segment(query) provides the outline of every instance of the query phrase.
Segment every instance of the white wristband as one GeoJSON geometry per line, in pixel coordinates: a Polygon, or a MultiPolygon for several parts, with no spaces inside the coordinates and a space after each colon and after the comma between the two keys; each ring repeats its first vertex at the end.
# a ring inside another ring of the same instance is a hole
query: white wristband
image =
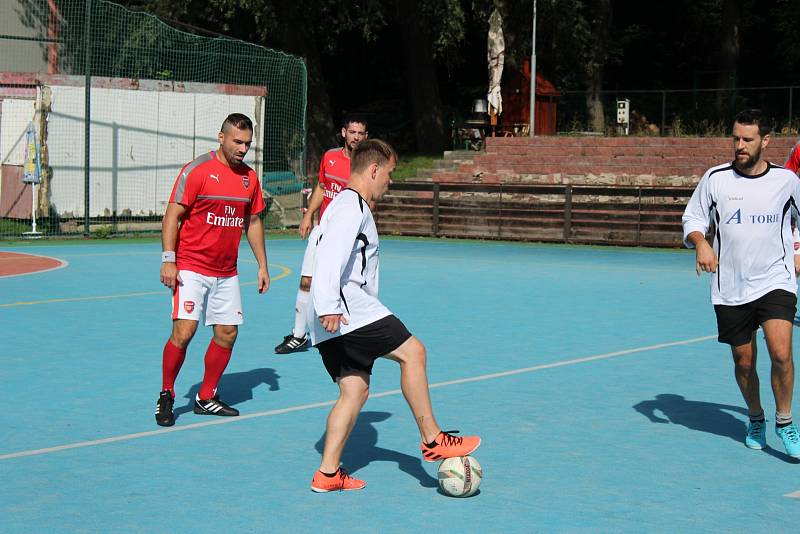
{"type": "Polygon", "coordinates": [[[168,263],[166,262],[175,263],[176,261],[176,255],[175,251],[163,251],[162,254],[162,263],[168,263]]]}

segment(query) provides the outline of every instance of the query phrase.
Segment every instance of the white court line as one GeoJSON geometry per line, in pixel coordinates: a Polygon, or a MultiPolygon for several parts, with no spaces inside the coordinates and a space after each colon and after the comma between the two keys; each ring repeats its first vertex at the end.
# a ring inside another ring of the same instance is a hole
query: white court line
{"type": "MultiPolygon", "coordinates": [[[[288,413],[334,405],[336,400],[301,405],[234,417],[227,417],[204,422],[95,440],[75,443],[40,449],[22,451],[0,455],[1,460],[45,454],[66,450],[99,445],[142,438],[162,434],[216,425],[234,423],[239,421],[288,413]]],[[[556,362],[512,370],[430,384],[430,389],[460,384],[486,380],[509,376],[610,358],[671,347],[691,344],[717,338],[713,335],[678,341],[647,346],[556,362]]],[[[396,389],[369,395],[371,399],[401,394],[401,389],[396,389]]]]}

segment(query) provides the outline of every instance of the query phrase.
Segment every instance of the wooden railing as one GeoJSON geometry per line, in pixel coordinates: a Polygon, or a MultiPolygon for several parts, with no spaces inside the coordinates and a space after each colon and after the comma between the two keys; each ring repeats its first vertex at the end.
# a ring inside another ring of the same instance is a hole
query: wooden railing
{"type": "Polygon", "coordinates": [[[468,183],[404,182],[394,184],[377,209],[376,218],[380,233],[386,234],[428,236],[643,246],[678,247],[682,244],[681,216],[694,188],[686,187],[587,185],[472,184],[468,183]]]}

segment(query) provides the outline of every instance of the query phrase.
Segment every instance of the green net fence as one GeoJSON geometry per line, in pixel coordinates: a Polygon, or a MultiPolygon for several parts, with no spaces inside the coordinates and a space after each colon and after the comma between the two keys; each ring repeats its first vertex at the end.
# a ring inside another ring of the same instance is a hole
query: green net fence
{"type": "Polygon", "coordinates": [[[305,122],[307,77],[305,63],[298,57],[234,39],[202,36],[181,31],[153,16],[101,0],[5,0],[0,5],[0,158],[3,167],[0,185],[0,238],[13,238],[73,234],[90,236],[158,230],[174,180],[183,165],[218,145],[216,137],[224,118],[231,112],[246,113],[254,122],[254,142],[246,161],[257,171],[267,198],[266,226],[275,227],[290,225],[298,215],[304,178],[305,122]]]}

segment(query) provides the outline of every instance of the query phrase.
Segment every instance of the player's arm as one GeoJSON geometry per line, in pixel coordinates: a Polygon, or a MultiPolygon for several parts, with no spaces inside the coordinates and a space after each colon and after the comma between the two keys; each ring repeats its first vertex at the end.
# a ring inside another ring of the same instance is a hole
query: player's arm
{"type": "Polygon", "coordinates": [[[265,238],[264,229],[258,213],[249,216],[245,223],[246,225],[245,231],[248,242],[253,252],[258,265],[257,281],[258,283],[258,293],[264,293],[269,289],[270,281],[266,251],[265,246],[265,238]]]}
{"type": "Polygon", "coordinates": [[[310,198],[307,210],[304,214],[299,227],[299,234],[302,238],[306,238],[309,234],[313,226],[313,215],[320,209],[324,196],[324,185],[319,181],[314,188],[310,198]]]}
{"type": "Polygon", "coordinates": [[[718,264],[717,256],[705,237],[710,225],[711,209],[712,202],[708,173],[700,181],[688,203],[682,218],[684,233],[684,241],[687,247],[696,249],[696,271],[699,276],[701,271],[708,272],[716,272],[718,264]]]}
{"type": "Polygon", "coordinates": [[[184,216],[187,210],[186,206],[176,203],[169,203],[162,221],[162,263],[160,273],[160,279],[163,284],[174,291],[178,284],[182,283],[178,271],[175,259],[175,254],[180,221],[184,216]]]}

